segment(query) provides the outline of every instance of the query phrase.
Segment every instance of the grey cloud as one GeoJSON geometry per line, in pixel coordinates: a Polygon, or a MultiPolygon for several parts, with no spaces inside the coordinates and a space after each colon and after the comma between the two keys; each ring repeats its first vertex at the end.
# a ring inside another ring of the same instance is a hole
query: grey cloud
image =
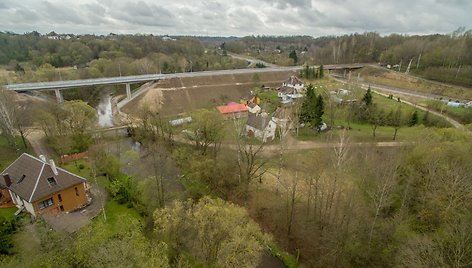
{"type": "Polygon", "coordinates": [[[290,7],[303,8],[309,8],[313,5],[311,5],[311,0],[263,0],[266,2],[274,5],[280,9],[285,9],[290,7]]]}
{"type": "Polygon", "coordinates": [[[0,0],[0,26],[19,32],[37,30],[44,32],[52,31],[63,32],[90,33],[90,31],[125,33],[145,33],[235,35],[261,34],[274,35],[311,35],[340,34],[356,32],[375,31],[384,34],[393,32],[406,33],[415,33],[451,32],[460,26],[464,26],[468,29],[472,28],[470,16],[472,12],[472,0],[398,0],[394,1],[368,0],[203,0],[142,0],[138,1],[126,0],[46,0],[42,1],[32,0],[0,0]]]}
{"type": "Polygon", "coordinates": [[[150,26],[170,26],[175,25],[176,22],[174,14],[165,8],[154,4],[148,4],[144,1],[140,1],[136,3],[128,2],[123,6],[112,11],[110,16],[114,19],[121,20],[132,24],[150,26]]]}
{"type": "Polygon", "coordinates": [[[54,3],[47,1],[42,1],[40,6],[43,13],[45,15],[45,19],[47,18],[54,23],[70,23],[70,22],[78,24],[82,24],[85,22],[84,18],[80,17],[77,12],[72,6],[68,6],[61,3],[54,3]]]}

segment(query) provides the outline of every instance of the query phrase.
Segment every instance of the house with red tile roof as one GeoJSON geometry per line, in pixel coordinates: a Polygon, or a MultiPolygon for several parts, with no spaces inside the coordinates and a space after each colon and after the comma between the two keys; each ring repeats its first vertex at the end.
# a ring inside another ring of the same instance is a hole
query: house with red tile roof
{"type": "Polygon", "coordinates": [[[232,119],[246,117],[248,116],[248,109],[245,104],[240,104],[232,102],[222,106],[218,106],[217,109],[225,118],[226,119],[232,119]]]}

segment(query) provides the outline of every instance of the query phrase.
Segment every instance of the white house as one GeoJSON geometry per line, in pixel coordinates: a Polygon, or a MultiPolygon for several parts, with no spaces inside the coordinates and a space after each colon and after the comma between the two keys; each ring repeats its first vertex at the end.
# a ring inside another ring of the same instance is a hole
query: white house
{"type": "Polygon", "coordinates": [[[248,107],[248,112],[254,114],[260,113],[262,110],[260,106],[252,102],[251,102],[246,105],[247,109],[248,107]]]}
{"type": "Polygon", "coordinates": [[[279,96],[282,100],[280,101],[284,104],[292,103],[295,100],[303,97],[303,96],[297,89],[292,87],[283,86],[279,88],[278,89],[278,98],[279,96]]]}
{"type": "Polygon", "coordinates": [[[289,78],[282,83],[282,87],[289,87],[297,89],[298,92],[302,92],[303,89],[304,91],[304,82],[295,76],[290,76],[289,78]]]}
{"type": "Polygon", "coordinates": [[[276,128],[276,123],[265,114],[249,114],[248,119],[246,126],[246,136],[251,138],[253,137],[258,139],[263,142],[267,142],[269,140],[274,140],[275,136],[276,128]]]}

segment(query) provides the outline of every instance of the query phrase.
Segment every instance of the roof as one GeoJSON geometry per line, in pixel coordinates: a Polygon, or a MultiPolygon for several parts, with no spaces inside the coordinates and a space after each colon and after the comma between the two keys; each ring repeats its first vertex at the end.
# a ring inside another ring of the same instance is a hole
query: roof
{"type": "Polygon", "coordinates": [[[282,93],[283,94],[293,94],[298,93],[296,89],[292,87],[283,86],[279,88],[278,87],[278,92],[282,93]]]}
{"type": "Polygon", "coordinates": [[[290,77],[282,83],[287,84],[294,85],[299,84],[303,84],[303,81],[298,78],[299,77],[294,76],[290,76],[290,77]]]}
{"type": "Polygon", "coordinates": [[[57,192],[87,181],[86,179],[82,177],[60,168],[57,168],[58,175],[55,175],[49,163],[45,162],[40,159],[23,152],[23,154],[19,157],[8,167],[1,174],[9,174],[12,181],[12,183],[9,187],[10,190],[28,202],[34,202],[57,192]],[[52,176],[56,182],[56,185],[51,185],[48,181],[52,176]]]}
{"type": "Polygon", "coordinates": [[[231,104],[233,105],[218,106],[217,109],[218,109],[220,113],[225,114],[231,113],[244,112],[248,111],[248,108],[243,104],[231,104]]]}
{"type": "Polygon", "coordinates": [[[258,107],[258,105],[252,102],[251,102],[246,105],[250,108],[255,108],[257,105],[258,107]]]}
{"type": "Polygon", "coordinates": [[[266,128],[270,121],[270,120],[271,119],[266,116],[251,114],[248,117],[247,125],[248,125],[262,131],[263,130],[266,128]]]}

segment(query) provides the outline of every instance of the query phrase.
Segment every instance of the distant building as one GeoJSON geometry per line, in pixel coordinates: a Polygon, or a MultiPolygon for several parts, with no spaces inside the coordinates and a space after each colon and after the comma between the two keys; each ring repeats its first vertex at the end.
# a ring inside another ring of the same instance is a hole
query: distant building
{"type": "Polygon", "coordinates": [[[452,107],[463,107],[466,105],[463,103],[453,101],[449,101],[448,103],[447,101],[447,106],[452,107]]]}
{"type": "Polygon", "coordinates": [[[472,108],[472,101],[470,101],[466,103],[465,106],[467,108],[472,108]]]}
{"type": "Polygon", "coordinates": [[[246,117],[248,116],[248,109],[244,104],[240,104],[232,102],[233,103],[229,103],[226,105],[222,106],[218,106],[217,109],[225,118],[226,119],[232,119],[246,117]]]}
{"type": "Polygon", "coordinates": [[[267,114],[249,114],[246,126],[246,136],[252,138],[256,138],[262,141],[262,142],[266,142],[275,138],[276,124],[273,120],[269,118],[267,114]]]}
{"type": "Polygon", "coordinates": [[[177,40],[167,35],[161,37],[163,41],[175,41],[177,40]]]}
{"type": "Polygon", "coordinates": [[[1,186],[8,189],[8,193],[14,204],[21,210],[25,210],[35,217],[37,217],[45,213],[52,213],[69,212],[84,206],[90,202],[86,193],[86,179],[56,166],[53,160],[48,161],[43,157],[40,159],[24,153],[2,172],[1,186]]]}
{"type": "Polygon", "coordinates": [[[249,103],[245,106],[248,108],[248,112],[251,113],[256,114],[261,112],[262,110],[260,106],[255,103],[251,102],[252,103],[249,103]]]}
{"type": "Polygon", "coordinates": [[[187,117],[178,119],[172,120],[170,120],[169,123],[171,126],[178,126],[183,124],[192,122],[192,117],[187,117]]]}
{"type": "Polygon", "coordinates": [[[301,90],[305,89],[304,88],[304,82],[297,77],[295,76],[290,76],[289,78],[282,83],[282,87],[289,87],[294,88],[298,90],[298,92],[302,92],[301,90]]]}
{"type": "Polygon", "coordinates": [[[278,88],[277,92],[278,94],[278,98],[279,96],[282,100],[281,99],[282,104],[288,104],[293,102],[297,99],[302,98],[303,96],[296,88],[292,87],[283,86],[279,88],[278,88]]]}

